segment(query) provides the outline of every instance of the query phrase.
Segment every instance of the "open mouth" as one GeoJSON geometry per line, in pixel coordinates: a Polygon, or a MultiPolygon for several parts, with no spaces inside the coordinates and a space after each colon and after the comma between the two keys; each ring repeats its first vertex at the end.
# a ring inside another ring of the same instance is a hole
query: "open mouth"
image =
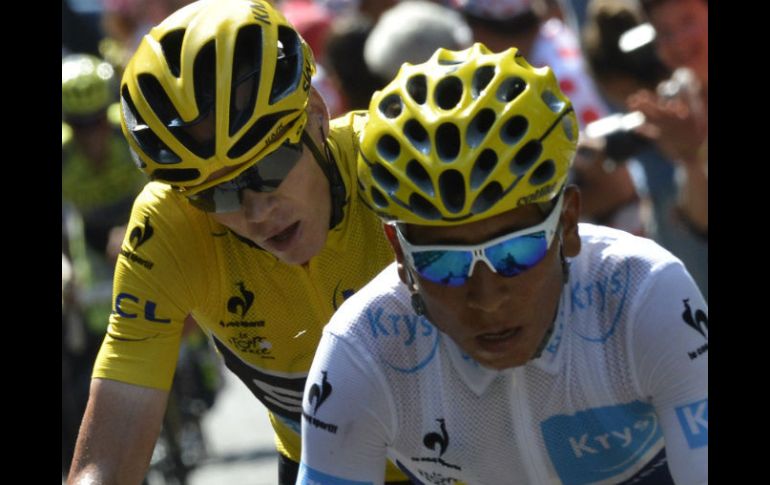
{"type": "Polygon", "coordinates": [[[286,241],[291,238],[296,231],[299,225],[299,222],[296,222],[277,234],[268,239],[267,241],[274,244],[279,243],[286,241]]]}
{"type": "Polygon", "coordinates": [[[505,341],[514,337],[520,333],[522,327],[517,327],[515,328],[507,329],[500,332],[494,333],[489,333],[478,335],[476,338],[482,343],[496,343],[505,341]]]}

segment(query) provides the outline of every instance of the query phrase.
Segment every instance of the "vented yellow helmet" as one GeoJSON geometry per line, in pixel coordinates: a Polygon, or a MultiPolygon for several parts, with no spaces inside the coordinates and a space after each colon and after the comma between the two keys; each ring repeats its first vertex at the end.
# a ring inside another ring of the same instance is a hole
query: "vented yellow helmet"
{"type": "Polygon", "coordinates": [[[281,13],[268,2],[259,0],[200,0],[175,12],[146,35],[126,67],[120,89],[122,109],[121,125],[141,168],[152,179],[166,182],[191,194],[236,176],[263,157],[285,142],[298,143],[307,119],[305,111],[309,97],[310,83],[315,67],[310,49],[281,13]],[[204,183],[212,174],[224,167],[242,166],[235,170],[204,183]]]}
{"type": "Polygon", "coordinates": [[[69,121],[75,121],[89,119],[98,114],[102,114],[115,99],[116,90],[114,69],[110,64],[94,56],[86,54],[73,54],[62,58],[62,115],[69,121]]]}
{"type": "Polygon", "coordinates": [[[358,160],[359,188],[364,201],[383,218],[421,225],[455,225],[485,219],[523,205],[551,200],[563,186],[576,149],[578,125],[569,99],[561,91],[550,67],[532,68],[514,47],[498,54],[491,53],[483,44],[477,43],[465,51],[437,50],[428,62],[417,65],[404,64],[393,81],[373,96],[369,110],[369,121],[360,138],[361,151],[358,160]]]}

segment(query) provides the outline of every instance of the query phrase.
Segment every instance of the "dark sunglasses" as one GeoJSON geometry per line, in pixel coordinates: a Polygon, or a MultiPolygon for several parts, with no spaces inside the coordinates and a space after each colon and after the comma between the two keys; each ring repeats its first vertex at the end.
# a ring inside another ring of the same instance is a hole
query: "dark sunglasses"
{"type": "Polygon", "coordinates": [[[271,192],[276,190],[301,158],[303,152],[302,143],[293,144],[286,142],[277,149],[262,158],[235,178],[219,184],[187,197],[193,206],[203,211],[213,213],[225,213],[238,211],[241,207],[243,190],[247,189],[257,192],[271,192]]]}
{"type": "Polygon", "coordinates": [[[422,278],[441,285],[455,287],[465,284],[472,274],[476,263],[483,262],[494,272],[506,277],[516,276],[532,268],[544,259],[557,228],[563,203],[563,188],[557,202],[546,219],[537,225],[514,232],[477,245],[418,245],[410,243],[399,229],[398,224],[394,224],[404,254],[409,264],[422,278]]]}

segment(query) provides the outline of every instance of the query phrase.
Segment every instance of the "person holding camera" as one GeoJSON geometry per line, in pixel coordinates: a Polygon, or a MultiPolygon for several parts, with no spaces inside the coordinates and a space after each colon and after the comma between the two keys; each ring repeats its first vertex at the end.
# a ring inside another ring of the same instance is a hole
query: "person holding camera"
{"type": "Polygon", "coordinates": [[[638,130],[644,135],[654,140],[658,147],[676,166],[676,178],[679,189],[676,214],[692,233],[707,241],[708,234],[708,0],[642,0],[641,4],[656,33],[655,40],[656,49],[661,59],[673,72],[671,79],[660,84],[656,92],[642,90],[628,98],[628,109],[641,111],[645,115],[646,123],[638,130]]]}

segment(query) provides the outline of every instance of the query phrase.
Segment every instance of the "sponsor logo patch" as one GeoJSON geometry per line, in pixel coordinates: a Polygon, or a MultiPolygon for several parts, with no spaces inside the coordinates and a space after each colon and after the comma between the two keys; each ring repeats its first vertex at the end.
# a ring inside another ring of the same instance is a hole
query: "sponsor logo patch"
{"type": "Polygon", "coordinates": [[[632,468],[662,440],[662,434],[653,406],[637,401],[628,404],[595,408],[569,415],[554,416],[544,421],[541,426],[545,444],[554,467],[563,482],[578,485],[607,480],[632,468]]]}
{"type": "Polygon", "coordinates": [[[701,448],[708,445],[708,400],[704,399],[675,409],[683,432],[691,449],[701,448]]]}

